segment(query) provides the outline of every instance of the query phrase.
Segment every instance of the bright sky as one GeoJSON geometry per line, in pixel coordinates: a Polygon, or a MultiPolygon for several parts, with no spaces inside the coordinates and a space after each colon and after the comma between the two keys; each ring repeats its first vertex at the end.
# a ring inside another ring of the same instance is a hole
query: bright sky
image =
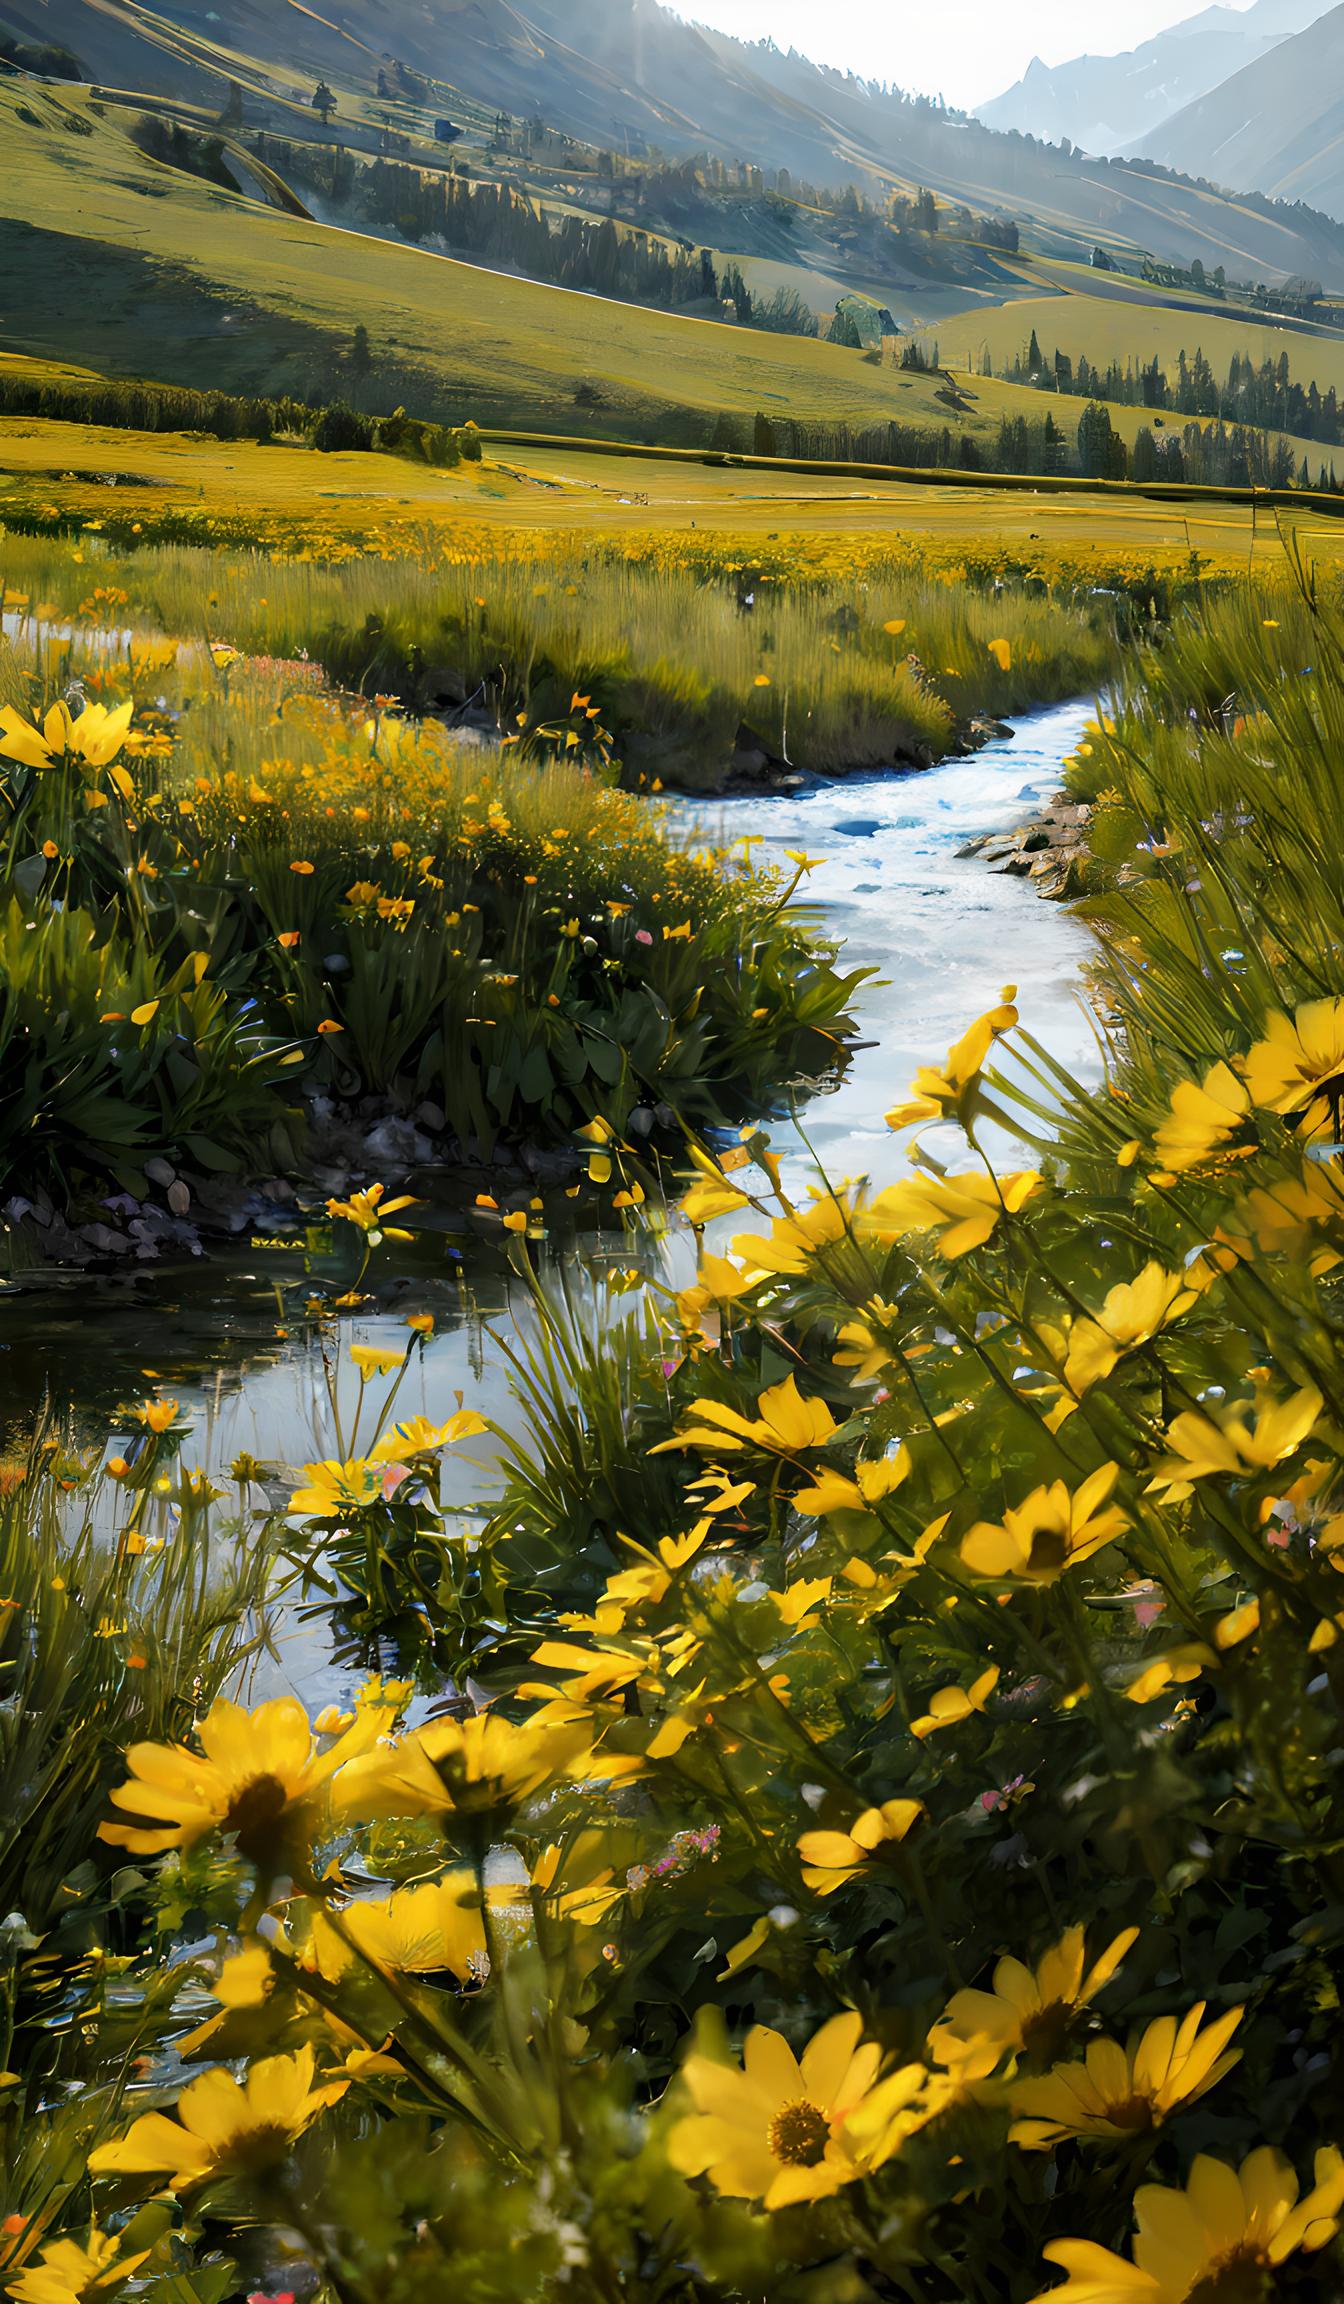
{"type": "MultiPolygon", "coordinates": [[[[1137,45],[1156,32],[1199,11],[1204,0],[1127,0],[1122,31],[1116,9],[1091,0],[972,0],[832,0],[822,9],[815,0],[670,0],[677,13],[750,40],[770,36],[783,49],[793,46],[819,60],[915,91],[946,96],[947,102],[969,109],[1002,92],[1020,77],[1034,54],[1054,65],[1086,52],[1108,54],[1137,45]]],[[[1248,0],[1227,0],[1231,6],[1244,7],[1248,0]]]]}

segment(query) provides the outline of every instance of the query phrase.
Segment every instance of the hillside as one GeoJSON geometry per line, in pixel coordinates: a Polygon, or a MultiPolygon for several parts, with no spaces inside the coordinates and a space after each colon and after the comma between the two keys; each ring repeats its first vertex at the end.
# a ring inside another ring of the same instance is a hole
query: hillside
{"type": "MultiPolygon", "coordinates": [[[[323,75],[336,91],[341,121],[366,116],[379,71],[398,64],[432,80],[429,102],[459,114],[496,106],[518,117],[539,113],[550,126],[609,149],[703,150],[828,183],[856,178],[902,191],[924,184],[945,199],[1022,218],[1058,252],[1086,253],[1096,241],[1267,280],[1307,274],[1344,287],[1344,230],[1323,216],[1219,197],[1197,183],[1169,179],[1144,162],[1090,159],[1014,135],[761,44],[753,46],[686,25],[650,0],[590,0],[577,20],[572,1],[456,0],[352,0],[322,15],[291,1],[232,0],[211,9],[180,0],[154,12],[132,0],[64,0],[61,32],[101,83],[220,101],[231,78],[281,109],[309,112],[314,81],[323,75]]],[[[43,0],[5,0],[5,18],[35,38],[51,28],[43,0]]]]}
{"type": "MultiPolygon", "coordinates": [[[[1167,121],[1247,66],[1258,64],[1275,46],[1316,20],[1323,11],[1322,0],[1255,0],[1244,10],[1213,4],[1122,55],[1084,55],[1051,68],[1035,57],[1021,81],[978,110],[978,117],[994,129],[1019,132],[1055,142],[1067,138],[1089,152],[1105,154],[1148,149],[1167,121]]],[[[1200,173],[1188,158],[1171,163],[1200,173]]]]}
{"type": "Polygon", "coordinates": [[[1164,163],[1195,170],[1218,182],[1245,185],[1280,200],[1299,201],[1344,219],[1344,7],[1340,5],[1254,66],[1241,71],[1170,119],[1158,134],[1147,139],[1146,152],[1164,163]]]}
{"type": "Polygon", "coordinates": [[[751,420],[757,410],[818,421],[941,426],[954,418],[938,378],[879,365],[850,349],[612,302],[287,215],[144,158],[124,131],[125,114],[97,115],[86,93],[45,91],[0,80],[0,143],[16,162],[0,178],[7,294],[0,320],[0,349],[82,360],[111,375],[153,375],[166,382],[329,396],[345,388],[355,326],[367,328],[373,366],[366,379],[373,405],[567,434],[584,428],[619,437],[709,445],[719,416],[751,420]]]}

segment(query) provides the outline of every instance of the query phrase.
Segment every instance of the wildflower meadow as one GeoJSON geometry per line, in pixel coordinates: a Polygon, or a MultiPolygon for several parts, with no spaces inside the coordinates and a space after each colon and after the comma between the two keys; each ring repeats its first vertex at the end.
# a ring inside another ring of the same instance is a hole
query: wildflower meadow
{"type": "MultiPolygon", "coordinates": [[[[273,1460],[210,1461],[199,1417],[151,1370],[112,1433],[40,1420],[0,1469],[0,2136],[0,2285],[19,2304],[140,2296],[164,2304],[612,2299],[1204,2304],[1332,2295],[1343,2278],[1344,2146],[1338,1992],[1344,1417],[1340,801],[1344,620],[1305,571],[1269,591],[1227,579],[1099,641],[1086,611],[993,595],[949,607],[990,708],[1022,642],[1087,651],[1105,697],[1067,772],[1090,827],[1084,884],[1098,1076],[1075,1079],[1036,1035],[1012,980],[899,1090],[875,1173],[790,1181],[777,1115],[851,1060],[866,991],[807,898],[808,855],[769,868],[619,783],[620,746],[597,679],[500,713],[501,743],[470,743],[387,691],[212,603],[201,639],[159,609],[189,563],[127,550],[82,627],[69,594],[17,613],[0,724],[6,817],[0,1013],[5,1185],[147,1192],[165,1155],[178,1178],[291,1174],[344,1263],[295,1283],[283,1332],[321,1373],[317,1422],[273,1460]],[[366,1169],[324,1191],[313,1131],[379,1103],[435,1110],[473,1144],[472,1208],[511,1266],[513,1318],[480,1342],[512,1375],[509,1413],[413,1407],[440,1317],[417,1297],[424,1180],[366,1169]],[[551,1150],[557,1190],[601,1211],[601,1242],[556,1261],[519,1149],[551,1150]],[[334,1641],[342,1693],[319,1706],[284,1681],[287,1623],[334,1641]]],[[[902,639],[887,595],[840,650],[902,639]]],[[[742,622],[733,571],[713,613],[742,622]]]]}

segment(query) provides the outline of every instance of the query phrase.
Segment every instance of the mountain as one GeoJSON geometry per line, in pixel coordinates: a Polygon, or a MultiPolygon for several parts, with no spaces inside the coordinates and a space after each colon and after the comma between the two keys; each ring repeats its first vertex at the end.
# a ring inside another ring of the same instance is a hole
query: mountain
{"type": "Polygon", "coordinates": [[[1146,154],[1197,173],[1217,183],[1253,189],[1284,201],[1301,201],[1338,218],[1344,218],[1344,6],[1340,6],[1283,43],[1257,65],[1237,73],[1181,111],[1145,143],[1146,154]]]}
{"type": "MultiPolygon", "coordinates": [[[[337,123],[374,100],[378,74],[400,65],[434,82],[432,104],[459,117],[502,109],[517,118],[533,114],[584,142],[636,153],[651,146],[673,155],[701,150],[830,185],[855,181],[909,193],[922,184],[949,201],[1018,218],[1049,254],[1086,257],[1095,243],[1161,258],[1269,281],[1307,274],[1344,288],[1344,233],[1336,221],[1250,199],[1224,201],[1143,161],[1088,158],[816,64],[767,41],[751,45],[688,23],[652,0],[330,0],[319,10],[296,0],[94,0],[59,0],[60,34],[101,84],[218,104],[232,77],[285,116],[312,124],[308,98],[319,76],[347,95],[337,123]]],[[[51,35],[54,14],[44,0],[0,0],[0,21],[30,36],[51,35]]],[[[1306,7],[1310,0],[1256,0],[1261,9],[1306,7]]]]}
{"type": "MultiPolygon", "coordinates": [[[[1169,119],[1312,23],[1323,13],[1323,0],[1256,0],[1245,10],[1214,4],[1124,54],[1101,56],[1085,55],[1051,68],[1034,58],[1023,78],[1001,96],[978,108],[978,117],[989,126],[1058,141],[1066,137],[1089,152],[1105,154],[1157,148],[1151,142],[1169,119]]],[[[1171,165],[1192,169],[1193,164],[1179,157],[1171,165]]]]}

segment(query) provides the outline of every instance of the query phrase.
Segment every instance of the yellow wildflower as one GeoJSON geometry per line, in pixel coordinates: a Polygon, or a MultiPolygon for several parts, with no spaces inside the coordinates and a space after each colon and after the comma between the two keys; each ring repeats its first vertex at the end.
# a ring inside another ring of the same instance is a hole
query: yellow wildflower
{"type": "Polygon", "coordinates": [[[727,1405],[705,1397],[691,1404],[689,1416],[700,1421],[687,1424],[673,1439],[659,1444],[649,1453],[656,1454],[687,1447],[699,1447],[715,1452],[756,1448],[788,1457],[824,1447],[838,1428],[824,1401],[801,1396],[795,1378],[791,1375],[758,1396],[759,1416],[753,1421],[727,1405]]]}
{"type": "Polygon", "coordinates": [[[236,1835],[240,1851],[258,1863],[292,1846],[304,1854],[314,1814],[335,1770],[377,1738],[386,1708],[371,1704],[346,1736],[322,1754],[315,1746],[307,1713],[295,1697],[270,1700],[251,1711],[219,1698],[196,1730],[202,1753],[182,1745],[136,1744],[127,1751],[128,1780],[110,1793],[113,1803],[131,1822],[102,1824],[98,1832],[102,1841],[141,1854],[157,1854],[174,1847],[188,1848],[211,1831],[236,1835]]]}
{"type": "Polygon", "coordinates": [[[1197,1410],[1179,1414],[1166,1431],[1171,1454],[1160,1462],[1147,1491],[1174,1502],[1189,1495],[1193,1481],[1212,1476],[1246,1477],[1273,1467],[1292,1454],[1310,1435],[1324,1403],[1315,1386],[1307,1386],[1287,1400],[1278,1400],[1262,1385],[1255,1394],[1253,1424],[1244,1410],[1230,1409],[1215,1422],[1197,1410]]]}
{"type": "Polygon", "coordinates": [[[143,1402],[134,1412],[137,1421],[149,1432],[161,1436],[172,1427],[179,1414],[179,1404],[174,1398],[143,1402]]]}
{"type": "Polygon", "coordinates": [[[1289,1117],[1319,1107],[1312,1117],[1324,1120],[1344,1089],[1344,998],[1321,998],[1300,1006],[1292,1018],[1280,1013],[1269,1018],[1263,1038],[1250,1050],[1241,1065],[1251,1103],[1289,1117]]]}
{"type": "Polygon", "coordinates": [[[1246,1087],[1225,1062],[1217,1063],[1205,1074],[1202,1084],[1180,1082],[1171,1095],[1169,1116],[1158,1129],[1155,1141],[1156,1155],[1163,1169],[1178,1176],[1204,1164],[1242,1129],[1250,1112],[1250,1100],[1246,1087]]]}
{"type": "Polygon", "coordinates": [[[1090,2241],[1064,2240],[1045,2247],[1045,2258],[1069,2274],[1065,2282],[1039,2294],[1032,2304],[1195,2304],[1233,2304],[1262,2292],[1272,2272],[1298,2251],[1316,2252],[1336,2236],[1344,2200],[1344,2157],[1329,2145],[1316,2152],[1313,2189],[1300,2199],[1297,2174],[1277,2150],[1260,2146],[1236,2169],[1205,2154],[1196,2157],[1184,2191],[1152,2184],[1139,2187],[1134,2202],[1137,2227],[1132,2262],[1090,2241]]]}
{"type": "Polygon", "coordinates": [[[1009,2054],[1024,2054],[1038,2061],[1050,2061],[1060,2052],[1069,2026],[1116,1972],[1140,1933],[1135,1927],[1122,1931],[1088,1968],[1086,1963],[1084,1927],[1074,1924],[1040,1959],[1033,1970],[1015,1957],[1002,1957],[995,1967],[991,1990],[962,1989],[954,1995],[930,2037],[930,2051],[940,2064],[957,2061],[947,2050],[984,2038],[997,2044],[996,2063],[1009,2054]]]}
{"type": "Polygon", "coordinates": [[[532,1722],[517,1725],[496,1712],[481,1712],[462,1721],[450,1718],[432,1721],[395,1742],[352,1760],[334,1789],[338,1811],[358,1819],[480,1813],[514,1805],[557,1778],[579,1775],[594,1761],[590,1727],[580,1719],[559,1727],[532,1722]]]}
{"type": "Polygon", "coordinates": [[[1098,1469],[1073,1493],[1062,1480],[1036,1489],[1020,1506],[1006,1510],[1001,1524],[978,1523],[961,1542],[961,1559],[975,1574],[996,1579],[1014,1578],[1037,1584],[1051,1584],[1070,1568],[1091,1557],[1129,1525],[1122,1509],[1105,1505],[1119,1475],[1119,1465],[1112,1463],[1098,1469]]]}
{"type": "Polygon", "coordinates": [[[1091,2042],[1081,2063],[1055,2066],[1048,2074],[1016,2083],[1010,2096],[1015,2119],[1009,2139],[1026,2150],[1047,2150],[1065,2139],[1087,2137],[1119,2142],[1155,2128],[1177,2110],[1203,2097],[1240,2058],[1240,2051],[1225,2046],[1241,2022],[1244,2008],[1233,2009],[1201,2029],[1207,2004],[1200,2002],[1179,2023],[1174,2017],[1157,2018],[1123,2048],[1111,2038],[1091,2042]]]}
{"type": "Polygon", "coordinates": [[[323,1977],[333,1981],[363,1960],[375,1966],[409,1974],[451,1973],[463,1982],[482,1975],[488,1961],[479,1883],[474,1872],[463,1868],[437,1881],[393,1890],[385,1896],[355,1899],[335,1919],[320,1907],[314,1912],[309,1947],[310,1959],[323,1977]]]}
{"type": "Polygon", "coordinates": [[[942,1067],[928,1066],[919,1069],[911,1086],[910,1100],[887,1114],[887,1126],[895,1130],[936,1117],[957,1106],[978,1075],[996,1039],[1016,1025],[1020,1016],[1015,1004],[1016,986],[1005,986],[998,1006],[979,1018],[949,1051],[942,1067]]]}
{"type": "Polygon", "coordinates": [[[1020,1172],[999,1178],[974,1173],[955,1177],[915,1176],[883,1191],[857,1219],[859,1235],[872,1235],[885,1245],[907,1234],[935,1230],[939,1251],[951,1261],[988,1242],[1003,1215],[1017,1213],[1043,1189],[1043,1179],[1037,1172],[1020,1172]]]}
{"type": "Polygon", "coordinates": [[[1125,1687],[1123,1693],[1132,1702],[1143,1704],[1169,1692],[1174,1687],[1185,1686],[1199,1678],[1204,1671],[1217,1663],[1217,1657],[1213,1650],[1198,1641],[1178,1645],[1151,1659],[1125,1687]]]}
{"type": "Polygon", "coordinates": [[[384,1237],[405,1241],[414,1236],[406,1232],[388,1228],[386,1218],[418,1204],[414,1197],[405,1195],[387,1199],[385,1185],[375,1184],[352,1194],[348,1200],[332,1199],[327,1202],[327,1212],[331,1217],[343,1219],[365,1234],[374,1246],[384,1237]]]}
{"type": "Polygon", "coordinates": [[[288,1512],[323,1519],[335,1519],[355,1513],[381,1501],[384,1493],[382,1468],[371,1460],[353,1459],[342,1463],[333,1459],[304,1467],[305,1485],[291,1494],[288,1512]]]}
{"type": "Polygon", "coordinates": [[[922,1802],[910,1799],[894,1799],[864,1811],[845,1832],[820,1830],[804,1833],[797,1842],[806,1885],[821,1895],[829,1895],[848,1883],[881,1848],[902,1841],[925,1810],[922,1802]]]}
{"type": "Polygon", "coordinates": [[[41,722],[29,721],[10,706],[0,708],[0,755],[39,771],[75,759],[95,770],[114,762],[125,744],[134,711],[131,701],[111,710],[100,704],[85,704],[76,718],[67,704],[61,701],[50,708],[41,722]]]}
{"type": "Polygon", "coordinates": [[[347,2089],[345,2079],[314,2086],[315,2056],[310,2045],[293,2054],[267,2058],[254,2065],[242,2083],[218,2067],[190,2083],[177,2102],[175,2120],[155,2111],[139,2118],[122,2140],[97,2148],[88,2159],[91,2174],[167,2178],[169,2189],[178,2192],[227,2174],[250,2173],[281,2157],[296,2138],[347,2089]]]}
{"type": "Polygon", "coordinates": [[[966,1689],[954,1683],[937,1691],[929,1701],[929,1712],[911,1722],[911,1733],[922,1740],[939,1729],[957,1724],[983,1710],[1000,1677],[999,1667],[991,1666],[966,1689]]]}
{"type": "Polygon", "coordinates": [[[863,2174],[862,2165],[845,2140],[845,2125],[871,2092],[882,2059],[879,2045],[862,2042],[862,2017],[853,2012],[834,2017],[817,2033],[799,2060],[779,2033],[758,2025],[747,2036],[741,2069],[696,2050],[686,2060],[683,2075],[696,2109],[672,2129],[668,2152],[674,2166],[688,2176],[707,2174],[715,2189],[726,2196],[762,2201],[767,2210],[826,2197],[863,2174]]]}
{"type": "Polygon", "coordinates": [[[67,2237],[46,2245],[36,2263],[8,2283],[5,2293],[16,2304],[96,2304],[101,2304],[148,2259],[148,2249],[120,2257],[121,2236],[103,2233],[94,2224],[85,2245],[67,2237]]]}
{"type": "Polygon", "coordinates": [[[1078,1321],[1070,1333],[1063,1378],[1070,1391],[1078,1398],[1094,1383],[1106,1377],[1125,1354],[1148,1342],[1198,1301],[1198,1292],[1183,1274],[1170,1272],[1156,1261],[1149,1261],[1135,1280],[1111,1288],[1098,1314],[1078,1321]]]}
{"type": "Polygon", "coordinates": [[[459,1411],[443,1425],[435,1425],[424,1416],[415,1417],[398,1424],[376,1444],[369,1461],[373,1465],[386,1464],[439,1453],[463,1439],[477,1436],[489,1430],[486,1420],[475,1411],[459,1411]]]}

